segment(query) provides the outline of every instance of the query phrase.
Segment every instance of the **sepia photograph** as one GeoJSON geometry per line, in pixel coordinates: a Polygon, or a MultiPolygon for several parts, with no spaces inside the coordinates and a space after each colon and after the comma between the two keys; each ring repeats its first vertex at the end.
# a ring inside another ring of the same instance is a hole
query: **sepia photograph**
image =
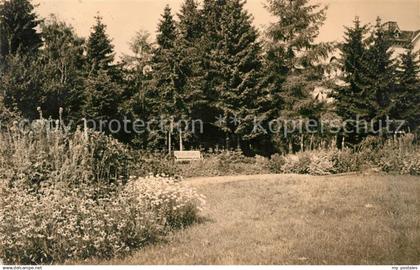
{"type": "Polygon", "coordinates": [[[0,0],[0,270],[171,268],[177,267],[256,268],[269,266],[278,269],[358,269],[420,270],[420,0],[0,0]]]}

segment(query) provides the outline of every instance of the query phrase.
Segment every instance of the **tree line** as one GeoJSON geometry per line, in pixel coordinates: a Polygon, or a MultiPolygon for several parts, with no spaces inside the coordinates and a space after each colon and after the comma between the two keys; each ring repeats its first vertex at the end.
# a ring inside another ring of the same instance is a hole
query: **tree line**
{"type": "MultiPolygon", "coordinates": [[[[391,33],[382,27],[382,19],[378,18],[373,29],[368,25],[363,25],[357,17],[352,28],[347,26],[345,34],[345,41],[341,46],[341,67],[343,71],[342,80],[346,83],[344,87],[336,87],[333,96],[335,100],[335,107],[337,114],[345,119],[360,119],[378,125],[390,120],[401,120],[405,121],[401,132],[418,132],[420,120],[420,93],[418,52],[413,52],[413,44],[409,43],[405,46],[406,51],[395,59],[392,47],[393,37],[395,33],[391,33]]],[[[349,141],[353,143],[359,142],[369,131],[350,136],[349,141]]],[[[347,129],[351,130],[355,128],[350,125],[347,129]]]]}
{"type": "MultiPolygon", "coordinates": [[[[75,120],[78,124],[83,117],[98,121],[149,119],[160,119],[167,123],[164,128],[149,130],[139,133],[121,131],[112,135],[134,147],[146,149],[164,149],[169,142],[168,131],[172,133],[171,141],[175,144],[182,140],[187,148],[239,148],[248,155],[259,154],[268,155],[278,152],[292,152],[306,149],[341,136],[350,144],[357,144],[370,132],[329,134],[315,127],[313,131],[287,130],[287,126],[277,126],[278,132],[269,132],[273,119],[299,119],[319,121],[326,119],[360,119],[377,122],[387,117],[407,120],[406,131],[418,131],[420,105],[417,52],[408,46],[406,53],[395,59],[392,55],[392,40],[379,20],[374,28],[363,24],[356,18],[354,25],[346,28],[345,41],[340,44],[316,41],[326,17],[326,8],[306,0],[267,0],[265,6],[274,19],[262,35],[252,24],[252,16],[246,11],[242,0],[203,0],[200,6],[195,0],[185,0],[178,14],[174,15],[169,6],[165,7],[157,28],[156,41],[151,43],[148,33],[139,31],[130,44],[132,53],[116,61],[114,48],[99,14],[87,39],[78,36],[70,25],[55,18],[39,19],[30,0],[6,0],[0,6],[0,114],[3,120],[15,116],[36,120],[41,111],[44,118],[75,120]],[[204,132],[193,132],[187,129],[172,129],[176,123],[190,123],[195,119],[201,119],[204,132]],[[337,65],[341,72],[338,76],[327,76],[336,65],[329,62],[331,55],[337,48],[341,53],[337,65]],[[316,89],[330,89],[332,103],[314,94],[316,89]]],[[[339,129],[351,130],[355,127],[347,123],[339,129]]]]}

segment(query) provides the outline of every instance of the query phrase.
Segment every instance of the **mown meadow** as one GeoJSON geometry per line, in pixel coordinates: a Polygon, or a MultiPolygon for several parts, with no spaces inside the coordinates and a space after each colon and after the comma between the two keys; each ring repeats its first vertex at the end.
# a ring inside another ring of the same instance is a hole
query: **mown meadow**
{"type": "Polygon", "coordinates": [[[109,260],[88,260],[84,262],[77,261],[72,263],[101,264],[146,265],[164,264],[177,265],[191,264],[218,265],[261,265],[362,265],[366,264],[379,265],[418,265],[420,261],[420,217],[418,213],[420,206],[420,177],[380,174],[371,172],[337,176],[271,175],[201,178],[186,182],[206,196],[207,205],[203,213],[205,220],[193,226],[169,235],[166,241],[148,246],[123,258],[116,258],[109,260]]]}

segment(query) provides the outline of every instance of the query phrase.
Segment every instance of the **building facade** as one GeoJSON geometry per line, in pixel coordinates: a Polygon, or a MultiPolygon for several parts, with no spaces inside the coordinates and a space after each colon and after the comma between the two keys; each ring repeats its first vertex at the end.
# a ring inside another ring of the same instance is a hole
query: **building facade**
{"type": "Polygon", "coordinates": [[[395,56],[396,57],[401,54],[411,45],[416,52],[420,50],[420,30],[413,31],[409,31],[400,29],[398,22],[390,21],[383,24],[383,28],[387,31],[393,43],[393,48],[395,56]]]}

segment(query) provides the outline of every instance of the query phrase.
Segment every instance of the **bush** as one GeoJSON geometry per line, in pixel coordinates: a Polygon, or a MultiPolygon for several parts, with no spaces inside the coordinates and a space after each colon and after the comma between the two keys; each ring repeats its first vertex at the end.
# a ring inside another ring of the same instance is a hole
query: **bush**
{"type": "Polygon", "coordinates": [[[333,151],[322,150],[320,151],[311,151],[310,156],[310,160],[308,168],[308,173],[312,175],[328,175],[336,172],[334,165],[335,165],[332,158],[333,156],[333,151]]]}
{"type": "Polygon", "coordinates": [[[389,140],[384,142],[377,138],[369,137],[358,146],[355,151],[351,150],[347,148],[342,150],[335,149],[331,149],[301,152],[284,156],[276,155],[272,156],[269,165],[270,171],[274,173],[289,173],[319,175],[324,175],[359,171],[364,169],[377,168],[385,172],[392,172],[400,174],[405,174],[420,175],[420,152],[418,147],[414,142],[414,135],[405,135],[396,140],[389,140]]]}
{"type": "Polygon", "coordinates": [[[395,143],[391,140],[385,141],[376,137],[369,137],[354,149],[345,148],[340,150],[334,147],[296,153],[283,156],[278,154],[273,155],[270,159],[258,156],[254,157],[246,157],[239,151],[225,151],[218,154],[205,154],[204,160],[185,163],[174,163],[173,159],[160,155],[150,155],[150,158],[143,158],[138,162],[141,173],[136,175],[146,175],[151,172],[165,173],[172,176],[181,175],[185,177],[204,177],[234,175],[245,175],[271,173],[288,173],[318,175],[323,175],[354,172],[370,169],[378,169],[387,172],[394,172],[402,174],[419,174],[419,148],[414,143],[414,138],[411,134],[399,138],[395,143]]]}
{"type": "Polygon", "coordinates": [[[285,165],[286,161],[285,157],[279,154],[276,154],[272,156],[269,162],[269,168],[272,173],[277,173],[275,174],[283,173],[283,166],[285,165]]]}
{"type": "Polygon", "coordinates": [[[285,160],[284,163],[281,167],[282,173],[295,173],[299,174],[302,173],[306,173],[306,167],[308,167],[304,165],[304,162],[300,162],[300,160],[299,155],[295,154],[290,154],[285,156],[285,160]]]}
{"type": "Polygon", "coordinates": [[[403,160],[402,166],[401,166],[400,170],[400,174],[420,175],[420,152],[416,152],[408,158],[403,160]]]}
{"type": "Polygon", "coordinates": [[[161,176],[150,176],[145,178],[141,178],[137,181],[131,183],[125,188],[128,190],[139,196],[138,199],[145,208],[150,210],[157,215],[161,224],[166,227],[178,228],[192,223],[197,220],[198,215],[205,203],[204,196],[200,195],[193,189],[186,186],[176,179],[171,177],[161,176]]]}
{"type": "Polygon", "coordinates": [[[247,157],[239,151],[225,151],[218,154],[211,154],[205,155],[203,160],[190,162],[191,163],[180,163],[176,164],[178,173],[184,177],[196,177],[203,176],[207,177],[214,176],[239,175],[246,175],[270,173],[268,159],[260,156],[254,157],[247,157]]]}
{"type": "Polygon", "coordinates": [[[321,150],[309,151],[283,156],[277,155],[272,156],[270,163],[270,169],[272,173],[292,173],[299,174],[322,175],[326,175],[338,173],[342,173],[356,171],[359,169],[359,163],[355,154],[349,149],[341,150],[332,149],[330,150],[321,150]]]}
{"type": "Polygon", "coordinates": [[[273,173],[290,173],[301,174],[324,175],[333,173],[334,164],[332,161],[332,153],[325,151],[309,151],[283,156],[275,155],[271,158],[270,163],[270,168],[273,173]]]}
{"type": "Polygon", "coordinates": [[[377,158],[376,164],[382,171],[387,172],[392,172],[400,174],[420,175],[420,150],[414,142],[414,136],[410,134],[399,138],[396,140],[388,140],[383,147],[378,150],[376,154],[377,158]]]}
{"type": "Polygon", "coordinates": [[[70,135],[61,128],[51,128],[47,121],[36,121],[31,128],[23,130],[15,127],[6,132],[0,132],[0,178],[9,185],[22,186],[36,191],[42,185],[60,182],[64,182],[68,185],[78,185],[82,183],[96,183],[119,184],[128,181],[131,157],[127,148],[113,139],[100,133],[87,131],[85,132],[78,130],[70,135]]]}
{"type": "Polygon", "coordinates": [[[168,177],[151,177],[134,180],[129,178],[130,169],[132,165],[131,155],[126,147],[111,138],[99,133],[78,130],[70,135],[60,128],[50,129],[46,121],[37,121],[29,132],[13,128],[7,132],[0,132],[0,206],[0,256],[7,264],[32,264],[61,263],[67,260],[82,260],[90,257],[109,258],[129,252],[161,237],[169,230],[187,225],[196,220],[203,199],[195,191],[168,177]]]}
{"type": "Polygon", "coordinates": [[[137,151],[132,154],[133,155],[134,165],[132,169],[132,174],[141,177],[145,177],[151,174],[156,175],[160,175],[162,174],[170,176],[177,176],[181,172],[175,163],[173,158],[171,158],[167,155],[160,153],[149,153],[141,151],[137,151]]]}
{"type": "Polygon", "coordinates": [[[2,188],[0,218],[0,257],[8,264],[31,264],[62,263],[68,260],[81,260],[92,257],[109,258],[125,254],[130,251],[160,238],[171,229],[189,224],[196,220],[203,200],[193,189],[187,188],[170,178],[156,178],[138,179],[100,199],[95,198],[96,188],[91,185],[69,188],[63,185],[53,185],[42,190],[42,195],[29,192],[19,188],[2,188]]]}
{"type": "Polygon", "coordinates": [[[218,156],[220,164],[223,165],[237,164],[241,163],[246,164],[254,164],[256,161],[256,159],[252,157],[247,157],[239,150],[235,150],[237,151],[225,151],[221,152],[218,156]]]}
{"type": "Polygon", "coordinates": [[[358,159],[358,154],[347,148],[346,149],[333,151],[331,158],[331,160],[333,163],[333,169],[334,173],[343,173],[359,171],[361,169],[362,165],[359,158],[358,159]]]}

